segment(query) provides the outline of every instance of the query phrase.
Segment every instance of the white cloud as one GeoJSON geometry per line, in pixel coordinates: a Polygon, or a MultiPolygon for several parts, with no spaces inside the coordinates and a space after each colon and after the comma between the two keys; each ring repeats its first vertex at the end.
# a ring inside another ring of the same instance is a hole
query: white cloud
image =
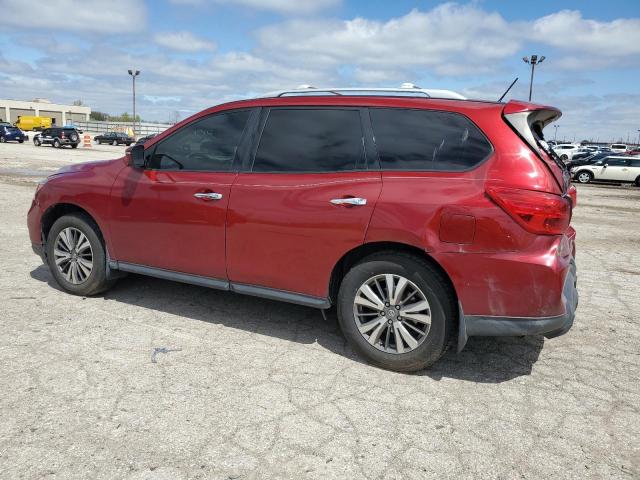
{"type": "Polygon", "coordinates": [[[0,25],[22,30],[26,27],[30,29],[37,29],[112,34],[122,33],[135,31],[145,27],[146,21],[146,9],[142,0],[66,0],[48,1],[33,3],[22,1],[0,0],[0,25]]]}
{"type": "Polygon", "coordinates": [[[640,55],[640,19],[634,18],[617,19],[609,22],[602,22],[583,18],[579,11],[562,10],[562,11],[543,17],[534,21],[531,26],[531,37],[536,40],[563,50],[584,53],[600,58],[605,57],[621,57],[633,55],[640,55]]]}
{"type": "Polygon", "coordinates": [[[179,5],[201,6],[210,5],[233,5],[258,10],[266,10],[288,15],[298,14],[305,15],[339,5],[342,0],[170,0],[170,2],[179,5]]]}
{"type": "Polygon", "coordinates": [[[522,44],[515,27],[504,20],[499,14],[486,12],[472,5],[445,4],[426,12],[414,10],[405,15],[383,22],[357,18],[345,21],[327,21],[297,20],[265,28],[258,32],[261,52],[268,52],[281,59],[303,63],[320,65],[329,68],[345,64],[372,69],[377,71],[391,69],[402,72],[417,68],[429,68],[439,74],[450,75],[468,74],[492,70],[495,62],[515,54],[522,44]]]}
{"type": "Polygon", "coordinates": [[[154,41],[159,45],[176,51],[185,52],[189,52],[210,51],[215,50],[216,46],[214,42],[208,40],[197,36],[187,31],[181,32],[162,32],[154,35],[154,41]]]}

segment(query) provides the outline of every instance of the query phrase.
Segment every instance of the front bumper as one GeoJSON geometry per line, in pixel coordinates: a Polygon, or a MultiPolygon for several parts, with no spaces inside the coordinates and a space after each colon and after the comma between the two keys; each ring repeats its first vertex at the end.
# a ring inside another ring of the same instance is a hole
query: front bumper
{"type": "Polygon", "coordinates": [[[578,302],[577,281],[577,272],[575,260],[572,259],[563,285],[562,300],[566,311],[563,315],[548,317],[500,317],[469,315],[465,316],[460,305],[458,346],[457,351],[461,352],[470,336],[508,336],[543,335],[547,338],[553,338],[564,334],[572,327],[578,302]]]}

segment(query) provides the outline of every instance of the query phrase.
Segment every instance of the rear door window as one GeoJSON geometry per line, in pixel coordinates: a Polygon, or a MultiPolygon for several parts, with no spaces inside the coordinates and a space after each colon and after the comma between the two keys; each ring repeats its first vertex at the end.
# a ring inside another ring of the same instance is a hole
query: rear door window
{"type": "Polygon", "coordinates": [[[610,159],[606,161],[606,162],[608,166],[627,166],[628,164],[628,160],[622,159],[610,159]]]}
{"type": "Polygon", "coordinates": [[[252,171],[257,172],[334,172],[355,170],[364,166],[364,142],[359,109],[317,108],[274,108],[269,111],[255,156],[252,171]]]}
{"type": "Polygon", "coordinates": [[[436,111],[384,108],[371,108],[370,113],[374,136],[382,170],[425,171],[458,171],[470,169],[481,163],[492,151],[492,146],[478,128],[467,118],[457,113],[436,111]]]}

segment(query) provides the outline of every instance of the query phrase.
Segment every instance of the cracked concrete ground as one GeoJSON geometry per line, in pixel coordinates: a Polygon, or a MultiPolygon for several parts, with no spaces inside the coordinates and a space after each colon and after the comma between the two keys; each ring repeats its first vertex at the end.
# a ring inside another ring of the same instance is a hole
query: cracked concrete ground
{"type": "Polygon", "coordinates": [[[0,260],[2,267],[0,278],[0,479],[274,479],[573,478],[577,479],[640,478],[640,331],[637,324],[640,307],[640,188],[581,186],[573,223],[578,231],[579,306],[575,326],[567,335],[548,341],[541,337],[492,339],[472,338],[462,354],[449,353],[432,369],[409,375],[385,371],[363,364],[345,344],[334,320],[324,321],[317,310],[132,275],[103,296],[84,298],[61,293],[30,248],[24,219],[33,193],[33,181],[51,165],[108,155],[113,151],[46,152],[41,159],[22,160],[36,147],[3,145],[0,155],[0,260]],[[157,364],[151,361],[154,348],[171,350],[156,353],[157,364]]]}

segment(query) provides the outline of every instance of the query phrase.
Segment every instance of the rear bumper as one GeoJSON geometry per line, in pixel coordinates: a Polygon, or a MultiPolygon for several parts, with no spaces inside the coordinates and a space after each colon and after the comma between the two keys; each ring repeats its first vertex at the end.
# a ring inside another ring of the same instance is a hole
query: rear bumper
{"type": "Polygon", "coordinates": [[[572,327],[578,302],[577,281],[577,271],[575,262],[572,258],[564,283],[562,294],[562,299],[566,313],[561,315],[548,317],[498,317],[471,315],[465,316],[460,306],[458,353],[462,350],[466,344],[468,337],[473,336],[508,336],[543,335],[547,338],[553,338],[564,334],[572,327]]]}

